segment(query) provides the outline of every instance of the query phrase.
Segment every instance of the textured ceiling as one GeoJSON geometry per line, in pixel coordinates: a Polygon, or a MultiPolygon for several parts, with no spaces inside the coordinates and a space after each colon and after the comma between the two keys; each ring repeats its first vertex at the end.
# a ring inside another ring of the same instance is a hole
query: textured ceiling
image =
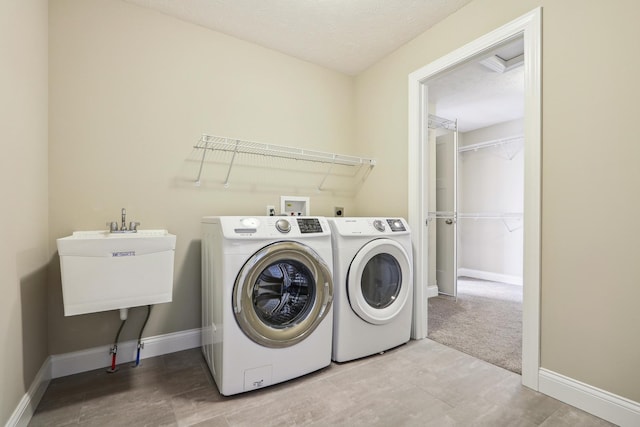
{"type": "MultiPolygon", "coordinates": [[[[350,75],[356,75],[471,1],[467,0],[123,0],[241,39],[350,75]]],[[[523,53],[523,41],[520,39],[498,48],[493,52],[428,82],[430,104],[434,105],[437,115],[450,119],[459,119],[459,129],[463,132],[523,117],[524,97],[524,72],[521,66],[502,73],[482,65],[480,61],[490,56],[495,60],[507,60],[523,53]]]]}
{"type": "Polygon", "coordinates": [[[356,75],[471,1],[467,0],[124,0],[131,3],[150,8],[187,21],[335,70],[351,75],[356,75]]]}
{"type": "MultiPolygon", "coordinates": [[[[518,66],[503,73],[497,72],[481,64],[488,55],[484,55],[479,59],[459,67],[441,76],[428,81],[428,93],[429,103],[434,106],[436,115],[450,120],[458,119],[458,128],[461,132],[465,132],[507,121],[518,119],[524,117],[524,67],[518,66]]],[[[520,38],[510,43],[502,46],[491,52],[491,56],[506,59],[518,57],[524,53],[524,39],[520,38]]]]}

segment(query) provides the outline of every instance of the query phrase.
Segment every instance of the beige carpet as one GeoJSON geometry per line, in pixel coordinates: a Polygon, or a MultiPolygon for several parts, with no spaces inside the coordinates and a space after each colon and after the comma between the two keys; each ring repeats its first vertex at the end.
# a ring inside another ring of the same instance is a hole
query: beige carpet
{"type": "Polygon", "coordinates": [[[464,278],[458,280],[458,298],[443,296],[430,298],[428,306],[429,327],[428,338],[521,375],[522,343],[522,286],[464,278]]]}

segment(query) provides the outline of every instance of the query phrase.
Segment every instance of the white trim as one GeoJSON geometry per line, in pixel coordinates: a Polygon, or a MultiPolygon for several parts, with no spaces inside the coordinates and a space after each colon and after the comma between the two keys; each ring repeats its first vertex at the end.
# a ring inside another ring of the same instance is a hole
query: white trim
{"type": "Polygon", "coordinates": [[[536,390],[538,389],[538,369],[540,365],[540,280],[541,258],[541,194],[542,168],[541,163],[542,141],[541,129],[542,123],[542,92],[541,88],[542,70],[541,66],[542,54],[542,12],[540,7],[528,15],[530,20],[524,31],[525,59],[525,87],[524,154],[525,182],[523,228],[524,243],[523,266],[523,311],[522,384],[536,390]]]}
{"type": "MultiPolygon", "coordinates": [[[[111,344],[80,351],[51,356],[51,378],[56,378],[88,371],[110,366],[111,360],[110,350],[111,344]]],[[[141,352],[141,359],[145,359],[201,346],[201,328],[189,330],[152,337],[144,338],[143,343],[144,347],[141,352]]],[[[118,344],[117,362],[118,364],[131,362],[135,360],[137,349],[137,340],[132,340],[118,344]]]]}
{"type": "MultiPolygon", "coordinates": [[[[109,352],[111,346],[103,346],[90,349],[58,355],[49,356],[44,362],[28,390],[23,397],[7,422],[5,427],[12,427],[17,426],[22,427],[28,425],[41,399],[49,384],[51,379],[88,371],[109,366],[111,360],[109,352]]],[[[141,359],[148,358],[194,348],[201,346],[201,328],[187,330],[143,339],[144,348],[141,352],[141,359]]],[[[131,362],[135,360],[137,351],[137,341],[133,340],[118,344],[118,364],[131,362]]]]}
{"type": "Polygon", "coordinates": [[[427,271],[426,252],[422,250],[428,245],[428,236],[424,229],[427,223],[426,192],[422,190],[426,180],[425,169],[422,165],[428,155],[427,151],[422,143],[426,138],[426,127],[421,113],[427,112],[428,87],[421,82],[421,76],[414,72],[409,76],[408,87],[408,99],[409,103],[408,114],[408,159],[408,222],[412,231],[411,236],[413,252],[414,283],[413,316],[411,334],[411,339],[422,339],[427,337],[428,321],[428,293],[425,288],[429,287],[427,271]]]}
{"type": "Polygon", "coordinates": [[[424,165],[428,164],[428,153],[423,148],[423,142],[426,138],[425,123],[428,115],[427,80],[455,67],[509,40],[523,36],[525,49],[525,110],[524,125],[525,149],[524,242],[523,307],[523,367],[522,384],[535,390],[538,390],[538,372],[540,364],[540,274],[541,164],[541,27],[542,11],[540,7],[411,73],[408,79],[408,120],[409,124],[408,135],[408,221],[412,231],[412,241],[414,248],[414,317],[412,325],[412,338],[421,339],[427,336],[427,308],[426,288],[428,284],[426,267],[427,253],[426,226],[427,212],[424,197],[428,184],[424,165]]]}
{"type": "Polygon", "coordinates": [[[590,413],[622,427],[640,425],[640,403],[622,397],[546,369],[542,368],[539,371],[539,391],[561,401],[590,413]]]}
{"type": "Polygon", "coordinates": [[[26,427],[29,423],[39,403],[51,380],[51,356],[47,358],[36,375],[29,388],[18,404],[12,415],[6,423],[6,427],[26,427]]]}
{"type": "Polygon", "coordinates": [[[457,276],[462,276],[474,278],[484,280],[509,284],[523,286],[523,280],[521,276],[509,275],[487,271],[465,268],[460,267],[457,271],[457,276]]]}
{"type": "Polygon", "coordinates": [[[427,298],[430,298],[438,296],[439,294],[438,286],[436,285],[429,285],[427,288],[427,298]]]}

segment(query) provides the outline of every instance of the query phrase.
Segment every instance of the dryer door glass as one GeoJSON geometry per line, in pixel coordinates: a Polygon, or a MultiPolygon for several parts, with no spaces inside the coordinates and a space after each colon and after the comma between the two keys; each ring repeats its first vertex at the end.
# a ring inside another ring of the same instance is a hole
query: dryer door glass
{"type": "Polygon", "coordinates": [[[374,256],[367,262],[362,272],[361,289],[365,301],[372,307],[378,309],[386,308],[395,301],[400,291],[402,284],[402,271],[399,263],[394,257],[387,253],[382,253],[374,256]]]}
{"type": "Polygon", "coordinates": [[[348,299],[352,309],[361,319],[372,324],[385,324],[396,318],[406,305],[412,302],[412,276],[410,256],[399,243],[390,239],[382,238],[370,241],[359,250],[351,262],[347,277],[347,287],[348,299]]]}
{"type": "Polygon", "coordinates": [[[240,328],[250,339],[264,346],[276,348],[291,346],[303,340],[312,333],[329,312],[333,298],[333,288],[332,275],[328,266],[313,249],[301,243],[289,241],[280,241],[267,246],[258,251],[246,262],[236,278],[233,293],[233,309],[236,320],[240,328]]]}

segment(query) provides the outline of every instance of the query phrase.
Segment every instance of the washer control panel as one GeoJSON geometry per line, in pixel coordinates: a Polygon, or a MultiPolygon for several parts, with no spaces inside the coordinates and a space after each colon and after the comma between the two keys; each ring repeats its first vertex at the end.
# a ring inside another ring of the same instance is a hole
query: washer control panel
{"type": "Polygon", "coordinates": [[[275,224],[276,229],[282,233],[287,233],[291,231],[291,226],[290,222],[286,219],[278,219],[275,224]]]}
{"type": "Polygon", "coordinates": [[[375,229],[381,232],[384,232],[386,227],[385,228],[385,223],[381,220],[377,219],[373,221],[373,225],[375,229]]]}
{"type": "Polygon", "coordinates": [[[285,217],[263,216],[254,217],[252,216],[245,217],[237,216],[223,216],[217,217],[212,216],[208,217],[203,217],[202,223],[221,223],[223,236],[244,239],[284,238],[291,239],[304,236],[309,237],[317,237],[330,236],[331,232],[327,219],[323,217],[285,217]]]}
{"type": "Polygon", "coordinates": [[[254,217],[249,217],[245,218],[241,218],[240,222],[244,228],[254,229],[258,227],[259,227],[260,223],[259,219],[254,217]]]}
{"type": "Polygon", "coordinates": [[[318,218],[297,218],[297,222],[301,233],[305,234],[310,233],[322,233],[323,231],[322,227],[318,218]]]}

